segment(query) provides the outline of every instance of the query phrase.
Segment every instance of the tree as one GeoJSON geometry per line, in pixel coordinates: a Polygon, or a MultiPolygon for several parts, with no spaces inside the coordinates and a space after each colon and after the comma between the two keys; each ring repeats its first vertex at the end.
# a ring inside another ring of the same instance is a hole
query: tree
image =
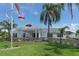
{"type": "Polygon", "coordinates": [[[70,29],[68,28],[70,27],[66,26],[62,28],[60,28],[60,45],[62,42],[62,38],[65,31],[65,29],[70,29]]]}
{"type": "MultiPolygon", "coordinates": [[[[7,29],[8,31],[8,40],[10,40],[11,35],[10,37],[11,29],[11,24],[10,20],[6,20],[8,19],[4,20],[0,22],[0,26],[2,26],[2,29],[7,29]]],[[[16,28],[17,24],[16,25],[13,21],[13,28],[16,28]]]]}
{"type": "Polygon", "coordinates": [[[0,31],[0,40],[6,40],[8,36],[8,33],[5,31],[0,31]]]}
{"type": "Polygon", "coordinates": [[[76,32],[76,36],[77,35],[79,34],[79,28],[76,32]]]}
{"type": "Polygon", "coordinates": [[[59,3],[55,4],[52,3],[48,4],[44,4],[43,7],[43,11],[41,13],[40,19],[41,23],[45,23],[43,24],[48,25],[48,33],[47,37],[51,36],[49,35],[50,33],[50,26],[52,26],[52,23],[56,23],[56,22],[60,21],[61,14],[60,16],[61,12],[61,10],[65,9],[64,8],[64,4],[62,2],[61,4],[59,3]]]}
{"type": "Polygon", "coordinates": [[[71,38],[68,36],[74,32],[68,31],[66,31],[66,36],[67,34],[66,38],[71,38]]]}

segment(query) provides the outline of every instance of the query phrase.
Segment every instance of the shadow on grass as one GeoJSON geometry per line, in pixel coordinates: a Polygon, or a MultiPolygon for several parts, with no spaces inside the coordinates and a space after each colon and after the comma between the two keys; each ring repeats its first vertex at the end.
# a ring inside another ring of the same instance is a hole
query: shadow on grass
{"type": "Polygon", "coordinates": [[[51,42],[47,42],[49,43],[45,45],[49,46],[56,47],[63,49],[79,49],[79,46],[68,45],[66,44],[62,44],[55,42],[56,43],[51,42]]]}
{"type": "MultiPolygon", "coordinates": [[[[58,44],[54,44],[47,42],[49,43],[45,45],[48,46],[44,48],[45,50],[58,55],[62,55],[61,47],[60,49],[58,44]]],[[[45,55],[49,55],[51,54],[47,54],[45,55]]]]}
{"type": "MultiPolygon", "coordinates": [[[[45,45],[48,47],[43,48],[47,51],[51,51],[49,52],[54,53],[57,55],[62,55],[63,54],[62,50],[64,49],[68,49],[74,52],[79,52],[78,48],[79,50],[79,47],[73,46],[74,45],[69,45],[57,43],[55,42],[56,43],[48,42],[49,43],[45,45]]],[[[47,54],[45,55],[49,55],[51,54],[47,54]]]]}

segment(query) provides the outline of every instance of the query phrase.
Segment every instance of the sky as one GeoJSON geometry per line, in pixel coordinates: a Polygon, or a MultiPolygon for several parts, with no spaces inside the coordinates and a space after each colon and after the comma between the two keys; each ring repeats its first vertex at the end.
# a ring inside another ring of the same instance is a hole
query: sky
{"type": "MultiPolygon", "coordinates": [[[[13,11],[11,11],[11,7],[12,7],[10,3],[0,3],[0,21],[1,21],[6,19],[6,15],[7,13],[10,18],[12,16],[14,21],[15,21],[16,24],[18,24],[18,27],[22,27],[26,25],[24,24],[33,24],[31,25],[36,26],[42,28],[47,28],[47,25],[42,24],[40,21],[40,15],[43,9],[42,6],[44,4],[38,3],[21,3],[19,4],[21,12],[22,12],[25,18],[24,20],[18,19],[18,13],[15,7],[14,7],[13,11]]],[[[70,27],[69,31],[70,30],[74,32],[78,29],[79,29],[79,13],[77,12],[79,12],[77,8],[76,9],[75,5],[73,5],[73,13],[74,15],[73,20],[71,17],[69,11],[67,7],[66,6],[64,11],[62,11],[61,16],[61,18],[59,22],[55,24],[52,24],[52,28],[58,28],[66,26],[69,26],[70,27]]]]}

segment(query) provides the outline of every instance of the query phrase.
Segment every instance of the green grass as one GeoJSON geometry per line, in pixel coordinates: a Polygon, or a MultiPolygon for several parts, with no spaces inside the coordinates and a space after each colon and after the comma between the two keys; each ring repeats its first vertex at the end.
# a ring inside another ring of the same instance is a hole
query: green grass
{"type": "MultiPolygon", "coordinates": [[[[0,50],[0,56],[79,56],[79,49],[75,47],[69,46],[65,46],[54,44],[51,45],[47,42],[43,42],[45,41],[41,42],[37,41],[38,42],[32,41],[23,41],[19,42],[15,42],[13,43],[14,45],[12,46],[16,46],[17,48],[17,46],[21,48],[12,49],[6,50],[0,50]]],[[[4,42],[0,42],[0,49],[1,49],[5,48],[10,47],[10,42],[8,41],[2,41],[4,42]]]]}

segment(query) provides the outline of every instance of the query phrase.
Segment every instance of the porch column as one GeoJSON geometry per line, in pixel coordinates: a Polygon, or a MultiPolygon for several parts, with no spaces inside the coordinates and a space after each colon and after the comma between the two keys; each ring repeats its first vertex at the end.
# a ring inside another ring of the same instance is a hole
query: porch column
{"type": "Polygon", "coordinates": [[[40,34],[38,35],[39,37],[40,38],[42,34],[42,32],[40,28],[38,32],[40,34]]]}
{"type": "Polygon", "coordinates": [[[37,38],[37,29],[35,29],[35,38],[37,38]]]}

